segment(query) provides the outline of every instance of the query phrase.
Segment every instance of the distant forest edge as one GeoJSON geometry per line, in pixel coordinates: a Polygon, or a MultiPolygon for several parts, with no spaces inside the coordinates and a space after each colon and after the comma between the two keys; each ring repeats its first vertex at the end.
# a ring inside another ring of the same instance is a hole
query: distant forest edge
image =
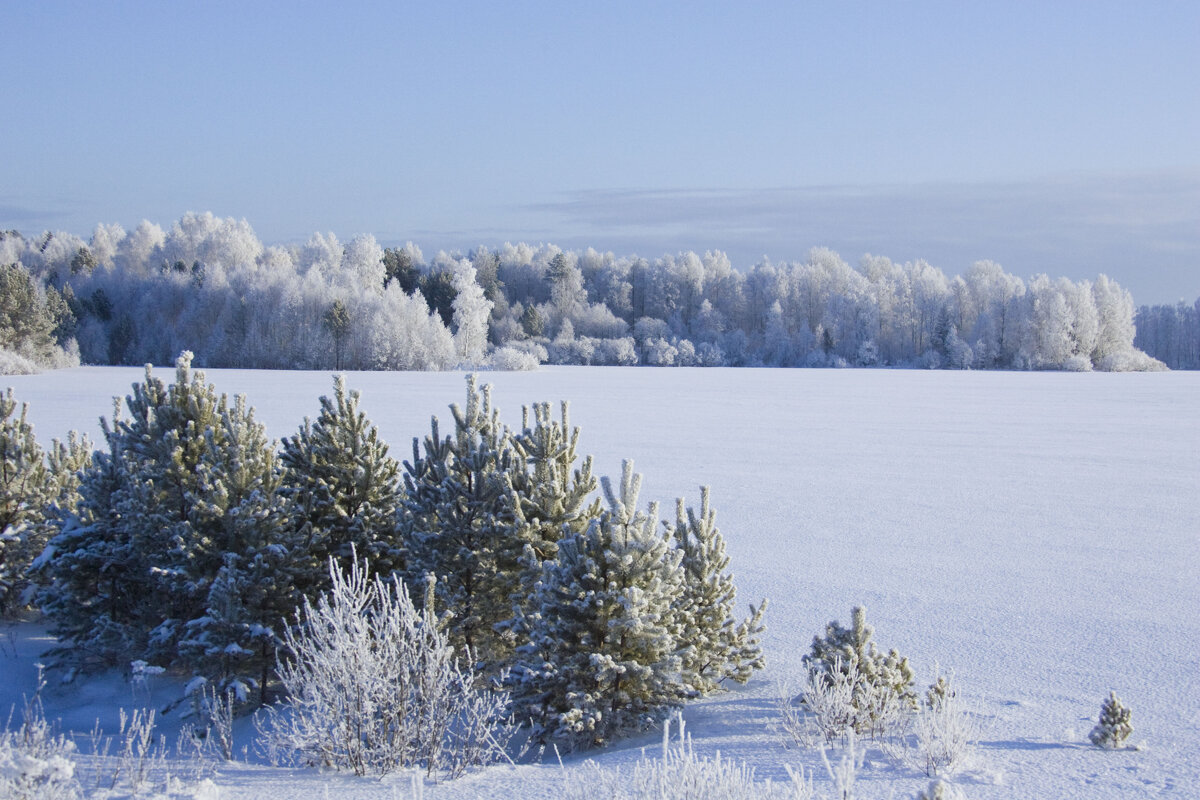
{"type": "Polygon", "coordinates": [[[650,259],[522,244],[438,254],[428,261],[416,245],[385,249],[369,234],[342,243],[332,234],[315,234],[301,246],[263,246],[247,221],[189,212],[167,230],[145,220],[130,233],[118,225],[97,225],[89,242],[63,231],[29,238],[16,231],[0,232],[0,373],[79,364],[166,364],[183,350],[193,351],[197,366],[232,368],[381,370],[470,368],[527,369],[540,364],[692,366],[892,366],[991,369],[1140,370],[1200,366],[1200,305],[1144,307],[1136,313],[1130,293],[1103,275],[1079,282],[1037,274],[1027,282],[984,260],[953,278],[923,260],[899,264],[880,256],[864,255],[855,269],[830,249],[814,248],[803,262],[759,263],[743,273],[721,251],[687,252],[650,259]]]}

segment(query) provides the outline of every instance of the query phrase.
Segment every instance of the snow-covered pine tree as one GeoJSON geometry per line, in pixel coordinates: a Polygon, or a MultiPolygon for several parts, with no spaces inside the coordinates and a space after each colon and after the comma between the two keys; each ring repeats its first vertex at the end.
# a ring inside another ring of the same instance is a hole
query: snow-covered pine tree
{"type": "Polygon", "coordinates": [[[17,414],[18,404],[10,387],[0,398],[0,612],[12,607],[18,589],[31,560],[28,538],[31,530],[42,520],[42,510],[48,498],[52,477],[46,465],[42,449],[36,441],[31,423],[27,419],[28,405],[21,403],[17,414]]]}
{"type": "Polygon", "coordinates": [[[185,351],[176,362],[176,383],[166,386],[147,369],[145,378],[126,399],[127,418],[116,412],[112,425],[102,420],[109,453],[97,453],[80,484],[81,500],[76,512],[64,519],[43,566],[50,583],[38,598],[63,646],[56,651],[61,660],[83,665],[121,663],[136,658],[162,664],[179,663],[178,644],[188,621],[204,616],[212,583],[228,552],[240,552],[247,538],[244,528],[272,513],[260,510],[273,502],[275,459],[262,429],[240,399],[231,410],[227,399],[191,369],[191,353],[185,351]]]}
{"type": "Polygon", "coordinates": [[[906,659],[893,648],[885,655],[878,650],[872,639],[874,629],[865,623],[865,608],[860,606],[852,609],[852,625],[845,629],[836,620],[828,623],[824,637],[814,637],[811,652],[802,659],[806,667],[817,675],[831,675],[835,670],[848,675],[852,668],[861,677],[853,688],[853,706],[860,715],[855,724],[858,733],[872,730],[877,722],[871,710],[879,706],[880,693],[889,692],[904,706],[916,708],[917,698],[914,688],[914,672],[906,659]]]}
{"type": "Polygon", "coordinates": [[[727,571],[729,559],[725,552],[725,544],[715,521],[715,511],[710,508],[710,487],[702,487],[700,513],[685,507],[682,497],[677,500],[676,523],[668,526],[670,536],[681,553],[685,580],[679,603],[680,618],[685,626],[684,640],[688,646],[683,662],[684,678],[700,695],[716,691],[723,680],[730,679],[745,684],[752,672],[765,666],[759,638],[765,630],[763,619],[767,600],[752,608],[750,616],[739,624],[733,617],[736,595],[732,576],[727,571]]]}
{"type": "Polygon", "coordinates": [[[609,507],[586,531],[560,540],[556,560],[546,562],[533,599],[534,612],[519,616],[516,627],[528,641],[517,649],[514,667],[509,676],[515,719],[530,723],[534,741],[561,743],[572,750],[603,744],[620,735],[654,725],[691,693],[681,680],[682,626],[676,612],[684,581],[680,554],[657,532],[657,508],[653,503],[647,512],[636,511],[640,480],[627,460],[618,497],[606,479],[602,483],[609,507]]]}
{"type": "Polygon", "coordinates": [[[179,645],[179,659],[215,686],[221,694],[231,690],[239,702],[249,702],[251,691],[258,689],[257,701],[261,703],[283,638],[284,619],[291,615],[302,599],[295,578],[306,555],[296,532],[287,522],[286,503],[278,491],[280,480],[279,460],[263,426],[256,421],[240,395],[221,421],[223,446],[208,449],[198,468],[202,488],[196,499],[195,518],[204,520],[203,529],[211,532],[201,559],[208,566],[197,570],[198,585],[207,587],[203,611],[186,622],[179,645]],[[219,557],[221,567],[213,569],[219,557]]]}
{"type": "Polygon", "coordinates": [[[406,578],[414,598],[422,596],[427,574],[436,576],[436,602],[450,614],[449,631],[455,647],[466,646],[485,664],[495,665],[507,659],[508,643],[494,627],[509,618],[516,575],[502,568],[502,554],[508,549],[514,521],[506,491],[506,475],[516,460],[507,429],[500,423],[498,411],[491,407],[490,386],[478,387],[474,374],[468,375],[466,406],[451,405],[456,427],[453,436],[440,438],[437,417],[432,418],[431,433],[422,443],[413,438],[413,460],[405,463],[401,526],[406,555],[406,578]]]}
{"type": "MultiPolygon", "coordinates": [[[[55,665],[89,669],[121,665],[125,654],[134,650],[137,630],[132,622],[139,599],[125,574],[146,567],[127,536],[122,535],[115,499],[122,482],[118,442],[114,442],[115,432],[105,419],[100,420],[110,452],[95,451],[89,466],[81,472],[78,507],[57,520],[58,530],[34,566],[42,587],[36,601],[49,622],[49,631],[62,643],[49,651],[55,665]]],[[[114,419],[119,418],[120,400],[115,401],[114,419]]]]}
{"type": "Polygon", "coordinates": [[[47,545],[53,536],[57,534],[64,519],[74,512],[80,498],[79,487],[82,475],[90,467],[92,459],[92,444],[89,438],[70,430],[66,443],[54,439],[46,452],[47,482],[35,513],[27,518],[15,541],[6,542],[3,561],[6,569],[10,567],[15,578],[15,591],[5,595],[0,584],[0,610],[29,605],[35,600],[42,574],[39,568],[46,553],[47,545]]]}
{"type": "Polygon", "coordinates": [[[1089,739],[1094,745],[1106,749],[1116,749],[1122,746],[1133,730],[1131,723],[1131,711],[1123,705],[1115,691],[1111,691],[1109,697],[1103,702],[1098,723],[1089,734],[1089,739]]]}
{"type": "Polygon", "coordinates": [[[283,441],[281,459],[284,468],[280,493],[288,500],[303,560],[302,574],[296,577],[303,596],[314,598],[329,587],[329,557],[335,557],[341,570],[352,567],[354,551],[367,560],[372,570],[383,575],[402,568],[403,556],[397,524],[400,467],[359,405],[360,393],[346,388],[344,375],[334,379],[334,396],[320,398],[321,409],[315,423],[306,419],[297,434],[283,441]]]}
{"type": "Polygon", "coordinates": [[[599,498],[588,499],[599,485],[592,473],[592,458],[588,455],[576,469],[579,428],[569,424],[568,403],[564,401],[560,407],[560,419],[554,420],[549,402],[523,409],[522,432],[509,440],[517,458],[508,474],[507,492],[514,524],[502,558],[502,568],[518,574],[511,602],[527,612],[534,586],[541,574],[542,563],[556,558],[558,542],[565,536],[582,533],[601,511],[599,498]],[[533,418],[531,427],[529,416],[531,409],[533,418]]]}

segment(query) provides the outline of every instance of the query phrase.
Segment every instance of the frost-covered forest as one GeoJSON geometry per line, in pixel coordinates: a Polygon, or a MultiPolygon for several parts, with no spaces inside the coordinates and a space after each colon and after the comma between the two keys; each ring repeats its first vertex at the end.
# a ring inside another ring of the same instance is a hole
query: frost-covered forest
{"type": "Polygon", "coordinates": [[[247,221],[190,212],[167,229],[145,221],[129,232],[118,225],[98,225],[88,242],[70,233],[0,234],[0,302],[8,312],[0,336],[8,372],[67,364],[167,364],[184,348],[193,351],[199,367],[390,370],[488,366],[507,369],[553,364],[688,366],[903,366],[988,369],[1133,370],[1162,366],[1134,348],[1134,304],[1130,294],[1105,276],[1077,282],[1042,274],[1023,280],[988,260],[955,277],[922,260],[898,264],[885,257],[865,255],[855,268],[830,249],[813,249],[804,261],[759,264],[740,272],[722,252],[685,252],[651,259],[520,244],[426,257],[414,244],[385,249],[369,234],[342,243],[333,233],[318,233],[299,246],[263,246],[247,221]]]}
{"type": "Polygon", "coordinates": [[[1171,305],[1140,306],[1135,317],[1137,332],[1134,345],[1152,357],[1162,362],[1170,369],[1200,369],[1200,297],[1192,304],[1181,302],[1171,305]]]}

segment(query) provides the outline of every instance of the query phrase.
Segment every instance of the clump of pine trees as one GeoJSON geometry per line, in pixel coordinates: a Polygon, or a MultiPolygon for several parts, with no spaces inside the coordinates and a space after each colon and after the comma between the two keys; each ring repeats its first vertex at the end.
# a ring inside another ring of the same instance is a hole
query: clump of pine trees
{"type": "Polygon", "coordinates": [[[453,424],[444,433],[434,417],[429,436],[414,440],[412,460],[398,464],[340,376],[316,416],[276,447],[243,399],[220,395],[183,353],[169,385],[148,370],[110,420],[102,421],[107,449],[84,457],[81,443],[58,448],[41,474],[75,475],[46,484],[59,500],[45,530],[51,541],[38,563],[39,603],[61,645],[53,652],[57,665],[74,671],[122,666],[137,659],[201,678],[192,685],[215,688],[245,704],[265,703],[282,663],[294,663],[296,610],[331,590],[331,570],[367,569],[373,577],[404,582],[416,606],[434,603],[449,646],[480,675],[506,686],[517,722],[530,724],[534,739],[573,748],[597,745],[655,722],[686,699],[715,691],[726,681],[745,682],[762,664],[763,602],[741,621],[734,618],[734,586],[707,488],[697,512],[678,500],[674,523],[660,521],[656,503],[639,509],[639,478],[627,462],[618,489],[594,476],[591,458],[578,455],[579,434],[563,402],[556,417],[544,402],[525,409],[519,429],[504,425],[487,388],[468,376],[466,403],[451,406],[453,424]]]}

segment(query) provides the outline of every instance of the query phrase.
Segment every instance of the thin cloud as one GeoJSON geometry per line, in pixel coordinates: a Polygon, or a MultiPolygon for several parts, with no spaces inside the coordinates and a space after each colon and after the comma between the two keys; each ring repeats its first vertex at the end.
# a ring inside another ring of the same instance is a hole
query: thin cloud
{"type": "Polygon", "coordinates": [[[868,252],[903,260],[923,258],[955,274],[983,257],[996,260],[1018,274],[1046,273],[1079,278],[1108,273],[1148,302],[1169,301],[1176,292],[1200,293],[1200,171],[1120,176],[1067,175],[1038,181],[959,184],[937,183],[909,186],[826,186],[753,190],[622,190],[578,192],[557,201],[530,206],[528,210],[549,218],[545,235],[557,242],[583,242],[619,252],[636,251],[652,254],[675,249],[724,249],[739,266],[749,266],[765,254],[776,260],[801,259],[812,246],[830,246],[852,260],[868,252]]]}

